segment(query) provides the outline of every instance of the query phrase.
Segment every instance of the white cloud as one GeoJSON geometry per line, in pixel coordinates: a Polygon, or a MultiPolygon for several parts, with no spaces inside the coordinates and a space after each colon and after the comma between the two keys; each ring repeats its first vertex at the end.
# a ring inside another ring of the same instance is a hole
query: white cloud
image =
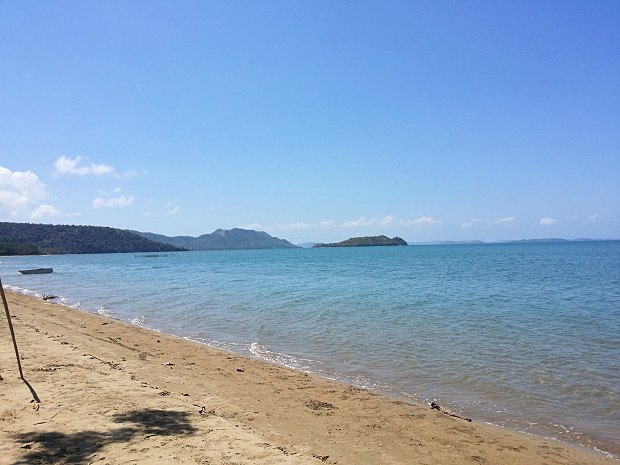
{"type": "Polygon", "coordinates": [[[240,227],[240,228],[266,231],[270,232],[283,231],[299,231],[313,229],[330,229],[336,225],[336,220],[326,220],[318,223],[313,223],[297,222],[293,223],[272,225],[270,226],[257,223],[248,224],[240,227]]]}
{"type": "Polygon", "coordinates": [[[120,174],[116,174],[115,172],[114,176],[117,178],[130,178],[148,174],[147,173],[147,170],[143,170],[139,171],[134,169],[129,169],[131,170],[127,170],[120,174]]]}
{"type": "Polygon", "coordinates": [[[333,227],[336,225],[336,221],[334,220],[324,220],[326,221],[322,221],[319,223],[319,227],[322,229],[328,229],[333,227]]]}
{"type": "Polygon", "coordinates": [[[510,225],[514,224],[515,220],[515,217],[509,216],[511,217],[502,217],[493,219],[491,222],[494,225],[510,225]]]}
{"type": "Polygon", "coordinates": [[[80,156],[78,156],[72,159],[65,156],[62,156],[54,162],[55,174],[72,174],[80,176],[92,174],[93,175],[101,175],[110,174],[115,172],[115,168],[105,164],[95,164],[93,163],[87,166],[80,166],[80,165],[84,158],[80,156]]]}
{"type": "Polygon", "coordinates": [[[539,224],[545,226],[549,226],[554,225],[558,223],[558,220],[550,217],[544,217],[539,220],[539,224]]]}
{"type": "Polygon", "coordinates": [[[376,225],[378,220],[376,218],[368,219],[364,218],[366,217],[361,217],[356,220],[350,220],[345,222],[342,226],[348,228],[362,227],[367,226],[371,226],[376,225]]]}
{"type": "Polygon", "coordinates": [[[382,218],[377,218],[375,217],[371,218],[361,217],[356,220],[345,221],[342,226],[346,228],[350,228],[374,226],[412,226],[427,227],[440,224],[442,222],[430,216],[424,216],[411,220],[402,219],[393,215],[389,215],[382,218]]]}
{"type": "Polygon", "coordinates": [[[594,223],[604,218],[600,215],[596,213],[592,214],[593,215],[588,216],[588,220],[592,223],[594,223]]]}
{"type": "Polygon", "coordinates": [[[242,225],[238,228],[252,230],[264,231],[266,229],[265,228],[262,224],[258,223],[250,223],[252,224],[242,225]]]}
{"type": "Polygon", "coordinates": [[[7,211],[13,216],[31,204],[39,202],[46,197],[45,184],[41,182],[38,176],[29,170],[24,172],[16,171],[14,172],[4,167],[0,166],[0,211],[7,211]]]}
{"type": "Polygon", "coordinates": [[[42,204],[33,211],[31,215],[31,219],[39,219],[52,217],[56,217],[61,215],[61,211],[52,205],[42,204]]]}
{"type": "Polygon", "coordinates": [[[273,229],[286,231],[297,230],[302,230],[316,228],[315,224],[304,223],[302,222],[298,222],[296,223],[282,224],[278,225],[274,228],[270,228],[268,229],[273,229]]]}
{"type": "Polygon", "coordinates": [[[481,223],[479,219],[474,218],[464,223],[460,226],[464,229],[469,229],[473,228],[477,226],[481,223]]]}
{"type": "Polygon", "coordinates": [[[387,225],[400,224],[404,222],[393,215],[388,215],[378,222],[382,225],[387,225]]]}
{"type": "Polygon", "coordinates": [[[172,206],[174,207],[169,207],[167,211],[166,210],[166,215],[173,216],[171,215],[175,215],[180,211],[180,207],[178,206],[172,206]]]}
{"type": "Polygon", "coordinates": [[[117,197],[107,198],[99,197],[94,199],[92,204],[93,208],[99,208],[103,207],[116,208],[131,206],[134,202],[135,197],[132,195],[127,196],[123,195],[117,197]]]}
{"type": "Polygon", "coordinates": [[[503,217],[494,218],[490,220],[482,220],[474,218],[462,224],[461,228],[466,230],[478,227],[486,226],[488,228],[492,228],[496,226],[500,226],[509,227],[514,225],[515,221],[515,217],[511,216],[503,217]]]}
{"type": "Polygon", "coordinates": [[[438,220],[430,216],[423,216],[414,220],[413,222],[415,225],[426,226],[431,226],[441,224],[441,221],[438,220]]]}

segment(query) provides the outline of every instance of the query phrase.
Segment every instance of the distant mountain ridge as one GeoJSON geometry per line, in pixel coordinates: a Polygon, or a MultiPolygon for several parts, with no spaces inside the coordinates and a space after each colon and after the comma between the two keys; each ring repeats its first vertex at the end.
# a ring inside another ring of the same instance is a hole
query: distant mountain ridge
{"type": "Polygon", "coordinates": [[[582,238],[571,239],[557,238],[536,238],[532,239],[502,240],[493,241],[471,240],[455,241],[445,240],[441,241],[419,242],[415,242],[416,245],[466,245],[473,244],[471,245],[490,244],[509,244],[532,243],[553,243],[576,242],[598,242],[617,241],[620,239],[602,238],[604,239],[582,238]]]}
{"type": "Polygon", "coordinates": [[[202,235],[197,237],[185,236],[176,236],[172,237],[148,232],[130,231],[148,239],[184,248],[190,250],[230,250],[253,249],[270,249],[297,248],[297,246],[285,240],[272,236],[265,232],[261,231],[248,230],[239,228],[234,228],[230,230],[218,229],[212,233],[202,235]]]}
{"type": "Polygon", "coordinates": [[[59,254],[110,253],[130,253],[179,251],[184,249],[168,244],[153,241],[125,230],[107,227],[93,226],[59,225],[22,223],[0,222],[0,255],[26,255],[59,254]]]}

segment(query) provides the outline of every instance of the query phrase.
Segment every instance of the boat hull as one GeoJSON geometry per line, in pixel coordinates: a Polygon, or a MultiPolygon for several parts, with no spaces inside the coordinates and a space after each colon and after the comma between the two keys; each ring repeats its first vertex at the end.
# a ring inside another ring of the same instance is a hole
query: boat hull
{"type": "Polygon", "coordinates": [[[53,272],[53,268],[37,268],[35,269],[19,270],[20,273],[25,274],[40,274],[51,273],[53,272]]]}

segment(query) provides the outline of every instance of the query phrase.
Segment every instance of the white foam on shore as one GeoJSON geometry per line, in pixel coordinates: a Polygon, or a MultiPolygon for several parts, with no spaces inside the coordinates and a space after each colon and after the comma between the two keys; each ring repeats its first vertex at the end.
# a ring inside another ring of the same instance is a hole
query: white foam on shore
{"type": "Polygon", "coordinates": [[[313,368],[320,362],[314,360],[297,358],[290,355],[271,351],[257,342],[253,342],[250,346],[249,352],[257,357],[266,361],[293,369],[306,372],[314,372],[313,368]]]}
{"type": "Polygon", "coordinates": [[[111,317],[113,316],[111,311],[109,307],[105,305],[102,305],[101,307],[97,309],[97,313],[100,315],[107,317],[111,317]]]}
{"type": "Polygon", "coordinates": [[[13,292],[18,293],[25,295],[37,297],[42,297],[42,295],[36,291],[25,288],[24,288],[17,286],[3,284],[4,288],[13,292]]]}
{"type": "Polygon", "coordinates": [[[146,323],[147,320],[145,316],[143,315],[138,315],[138,316],[132,319],[131,320],[131,324],[142,327],[146,328],[148,327],[146,323]]]}

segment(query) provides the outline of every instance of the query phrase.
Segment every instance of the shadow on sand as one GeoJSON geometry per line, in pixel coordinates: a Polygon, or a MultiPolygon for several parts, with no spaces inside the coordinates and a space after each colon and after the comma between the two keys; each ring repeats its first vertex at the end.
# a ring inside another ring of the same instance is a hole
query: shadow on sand
{"type": "Polygon", "coordinates": [[[117,429],[105,432],[85,431],[68,434],[53,431],[40,433],[36,432],[23,433],[16,436],[16,441],[21,444],[26,455],[14,465],[39,464],[86,464],[91,462],[91,456],[110,443],[125,442],[140,436],[188,436],[193,434],[197,431],[190,423],[187,412],[183,412],[154,409],[132,411],[114,416],[114,422],[123,425],[117,429]]]}

